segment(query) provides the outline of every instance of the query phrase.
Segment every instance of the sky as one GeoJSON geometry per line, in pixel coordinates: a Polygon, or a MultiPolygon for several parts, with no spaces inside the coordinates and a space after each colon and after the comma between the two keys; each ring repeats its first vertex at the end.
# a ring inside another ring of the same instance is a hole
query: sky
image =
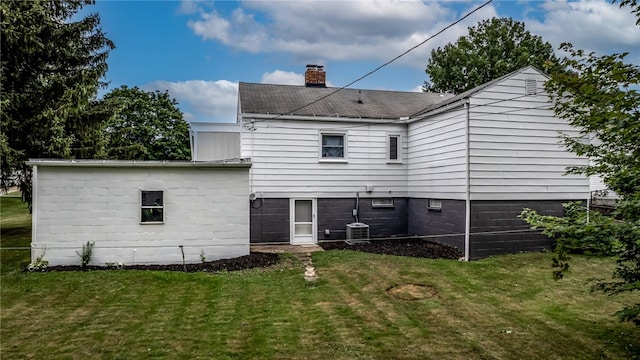
{"type": "MultiPolygon", "coordinates": [[[[122,85],[135,86],[147,91],[168,91],[189,122],[236,122],[238,82],[303,85],[306,64],[325,65],[328,86],[342,87],[428,38],[486,1],[349,0],[345,1],[306,0],[254,1],[132,1],[98,0],[95,5],[86,7],[83,11],[100,14],[102,30],[117,46],[109,55],[106,79],[110,84],[99,95],[122,85]]],[[[640,29],[628,8],[621,8],[603,0],[551,1],[495,0],[490,4],[390,65],[351,86],[353,88],[404,91],[421,91],[421,86],[428,77],[424,71],[432,49],[454,42],[480,21],[494,17],[511,17],[524,22],[527,30],[552,44],[556,50],[561,42],[572,42],[575,47],[600,54],[628,52],[627,61],[640,65],[640,29]]]]}

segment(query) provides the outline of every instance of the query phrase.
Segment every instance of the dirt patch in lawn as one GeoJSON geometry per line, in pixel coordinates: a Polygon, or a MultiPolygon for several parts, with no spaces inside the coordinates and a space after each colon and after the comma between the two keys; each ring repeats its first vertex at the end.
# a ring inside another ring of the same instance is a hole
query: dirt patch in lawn
{"type": "Polygon", "coordinates": [[[324,250],[349,250],[360,251],[370,253],[401,256],[424,258],[429,258],[460,259],[463,255],[457,248],[425,240],[417,239],[399,239],[397,240],[372,240],[368,243],[363,243],[350,245],[343,241],[339,242],[329,242],[320,244],[324,250]]]}
{"type": "Polygon", "coordinates": [[[431,298],[437,295],[437,291],[436,288],[430,285],[418,284],[402,284],[400,285],[394,286],[387,289],[387,293],[395,298],[403,300],[413,301],[418,300],[422,300],[431,298]]]}
{"type": "Polygon", "coordinates": [[[249,255],[236,258],[187,264],[151,265],[125,265],[121,267],[111,266],[88,266],[83,268],[78,265],[66,266],[50,266],[45,271],[85,271],[108,270],[118,269],[129,270],[157,270],[166,271],[199,272],[235,271],[253,268],[263,268],[271,266],[277,263],[281,257],[277,254],[256,252],[249,255]]]}

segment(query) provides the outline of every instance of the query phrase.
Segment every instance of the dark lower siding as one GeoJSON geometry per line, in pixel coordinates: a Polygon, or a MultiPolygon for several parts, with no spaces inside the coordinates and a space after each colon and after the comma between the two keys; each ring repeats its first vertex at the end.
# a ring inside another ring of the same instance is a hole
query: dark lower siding
{"type": "Polygon", "coordinates": [[[509,201],[471,201],[470,259],[478,259],[493,255],[526,251],[540,251],[551,248],[551,240],[547,237],[538,232],[530,232],[494,234],[473,234],[484,232],[493,232],[513,230],[527,230],[531,227],[518,217],[524,207],[533,209],[544,215],[563,216],[563,210],[562,203],[569,201],[547,200],[526,201],[522,200],[513,200],[509,201]]]}
{"type": "MultiPolygon", "coordinates": [[[[465,200],[446,200],[442,199],[442,207],[440,211],[428,210],[427,205],[429,200],[420,198],[409,198],[408,234],[413,235],[435,235],[458,234],[464,234],[465,230],[465,200]]],[[[430,240],[456,247],[464,252],[464,235],[457,235],[453,236],[429,237],[430,240]]]]}
{"type": "Polygon", "coordinates": [[[250,203],[250,243],[275,243],[279,242],[286,243],[290,243],[290,232],[289,219],[290,215],[289,204],[289,199],[259,199],[255,200],[250,203]]]}
{"type": "MultiPolygon", "coordinates": [[[[408,202],[406,198],[394,198],[394,207],[373,208],[371,203],[371,199],[360,199],[359,201],[358,221],[369,225],[369,230],[371,238],[380,237],[387,237],[407,234],[408,202]]],[[[322,198],[317,200],[318,226],[318,240],[341,240],[346,238],[346,225],[355,221],[353,214],[353,210],[356,206],[356,198],[347,199],[341,198],[332,199],[322,198]],[[325,236],[325,229],[328,229],[330,234],[325,236]]]]}

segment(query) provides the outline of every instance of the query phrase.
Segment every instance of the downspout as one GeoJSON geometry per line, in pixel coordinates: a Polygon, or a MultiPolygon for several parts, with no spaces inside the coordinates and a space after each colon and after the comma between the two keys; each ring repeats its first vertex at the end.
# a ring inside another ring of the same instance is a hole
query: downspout
{"type": "Polygon", "coordinates": [[[353,216],[357,224],[359,221],[359,192],[356,192],[356,201],[355,208],[353,211],[353,216]]]}
{"type": "Polygon", "coordinates": [[[31,258],[31,262],[35,261],[37,257],[35,254],[36,246],[38,239],[37,240],[38,218],[38,166],[33,164],[32,171],[32,195],[31,199],[32,205],[31,211],[32,221],[32,225],[31,258]]]}
{"type": "Polygon", "coordinates": [[[471,198],[470,183],[470,137],[469,133],[470,129],[470,119],[469,98],[464,102],[465,114],[466,118],[465,121],[465,149],[466,153],[465,158],[466,166],[465,183],[466,192],[465,197],[465,228],[464,251],[464,260],[469,262],[470,246],[470,223],[471,203],[470,196],[471,198]]]}

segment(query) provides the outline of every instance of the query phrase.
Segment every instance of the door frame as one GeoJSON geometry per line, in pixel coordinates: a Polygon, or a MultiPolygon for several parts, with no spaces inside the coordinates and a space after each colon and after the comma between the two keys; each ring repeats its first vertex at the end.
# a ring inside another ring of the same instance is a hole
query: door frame
{"type": "Polygon", "coordinates": [[[317,244],[317,199],[313,197],[297,197],[295,198],[290,198],[290,214],[289,218],[290,230],[290,244],[295,245],[304,245],[317,244]],[[298,200],[305,200],[312,201],[312,242],[295,242],[295,202],[298,200]]]}

